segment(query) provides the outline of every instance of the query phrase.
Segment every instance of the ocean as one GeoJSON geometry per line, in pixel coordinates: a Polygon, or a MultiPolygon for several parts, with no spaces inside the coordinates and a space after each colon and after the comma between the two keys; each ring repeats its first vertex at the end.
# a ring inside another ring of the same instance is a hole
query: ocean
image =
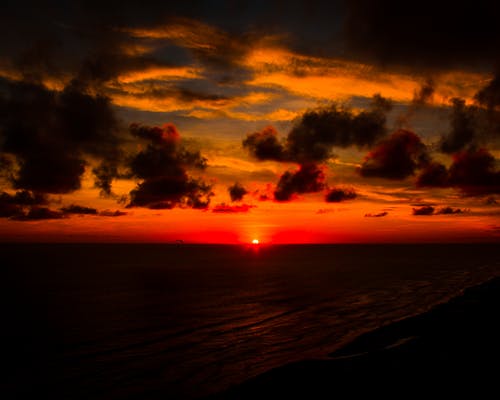
{"type": "Polygon", "coordinates": [[[193,399],[216,393],[278,366],[304,359],[325,357],[360,334],[409,316],[424,312],[436,304],[446,301],[466,288],[500,274],[499,244],[341,245],[240,246],[136,244],[2,244],[1,251],[1,350],[3,365],[7,367],[0,381],[1,398],[42,397],[72,399],[193,399]]]}

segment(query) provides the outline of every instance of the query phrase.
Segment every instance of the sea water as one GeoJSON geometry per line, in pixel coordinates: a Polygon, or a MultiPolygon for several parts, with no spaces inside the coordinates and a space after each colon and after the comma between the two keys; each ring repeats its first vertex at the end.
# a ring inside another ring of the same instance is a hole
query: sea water
{"type": "Polygon", "coordinates": [[[52,398],[137,399],[163,398],[174,399],[196,398],[220,391],[280,365],[307,358],[323,357],[361,333],[420,312],[459,293],[464,288],[481,282],[500,273],[499,245],[342,245],[232,246],[137,244],[1,244],[1,351],[3,364],[7,369],[0,381],[0,390],[9,398],[47,395],[52,398]]]}

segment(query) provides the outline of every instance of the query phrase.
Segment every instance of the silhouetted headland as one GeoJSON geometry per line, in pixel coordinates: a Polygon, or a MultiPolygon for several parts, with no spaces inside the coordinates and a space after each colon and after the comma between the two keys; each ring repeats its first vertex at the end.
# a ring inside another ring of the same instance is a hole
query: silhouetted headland
{"type": "Polygon", "coordinates": [[[384,398],[413,398],[417,395],[428,396],[439,395],[439,398],[451,398],[450,395],[473,394],[475,399],[498,393],[498,380],[500,348],[500,278],[495,278],[485,283],[465,290],[463,294],[444,304],[437,305],[426,313],[398,321],[362,335],[324,359],[299,361],[270,371],[230,389],[216,397],[220,399],[294,398],[335,398],[342,393],[380,395],[384,398]]]}

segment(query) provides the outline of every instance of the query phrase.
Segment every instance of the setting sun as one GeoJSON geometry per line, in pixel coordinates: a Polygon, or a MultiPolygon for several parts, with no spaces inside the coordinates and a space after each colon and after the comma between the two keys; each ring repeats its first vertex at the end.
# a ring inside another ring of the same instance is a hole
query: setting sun
{"type": "Polygon", "coordinates": [[[259,240],[257,239],[253,239],[252,242],[252,244],[257,245],[259,244],[259,240]]]}

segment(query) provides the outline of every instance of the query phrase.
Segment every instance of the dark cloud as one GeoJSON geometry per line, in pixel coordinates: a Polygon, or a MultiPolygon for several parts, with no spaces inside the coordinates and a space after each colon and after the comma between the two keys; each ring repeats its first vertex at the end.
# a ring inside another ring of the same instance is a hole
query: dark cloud
{"type": "Polygon", "coordinates": [[[0,218],[7,218],[19,216],[24,215],[24,209],[20,206],[16,204],[6,203],[0,200],[0,218]]]}
{"type": "Polygon", "coordinates": [[[158,87],[157,85],[150,83],[144,83],[141,93],[136,94],[135,97],[140,98],[145,98],[149,99],[154,98],[159,99],[170,98],[174,98],[182,102],[186,102],[201,101],[218,103],[230,99],[229,96],[211,93],[206,93],[198,90],[194,90],[183,87],[173,87],[169,85],[168,87],[158,87]]]}
{"type": "Polygon", "coordinates": [[[127,215],[129,213],[118,210],[113,211],[111,210],[102,210],[104,211],[100,211],[98,215],[100,216],[109,217],[118,217],[127,215]]]}
{"type": "Polygon", "coordinates": [[[315,164],[301,164],[298,170],[285,172],[280,178],[274,193],[275,200],[280,201],[289,201],[296,194],[317,192],[323,190],[325,186],[324,180],[326,179],[323,170],[315,164]]]}
{"type": "Polygon", "coordinates": [[[484,204],[487,205],[497,205],[499,204],[497,200],[496,200],[494,196],[489,196],[485,199],[484,204]]]}
{"type": "Polygon", "coordinates": [[[419,89],[414,91],[413,98],[411,102],[407,108],[405,112],[401,113],[397,118],[395,123],[398,128],[405,128],[410,126],[410,121],[414,116],[417,110],[422,108],[432,100],[433,95],[435,91],[435,83],[433,79],[427,78],[421,85],[419,89]]]}
{"type": "MultiPolygon", "coordinates": [[[[14,179],[12,175],[14,171],[13,172],[14,168],[13,161],[8,157],[4,154],[0,153],[0,179],[3,180],[7,181],[11,181],[14,179]]],[[[2,106],[0,103],[0,110],[2,106]]]]}
{"type": "Polygon", "coordinates": [[[27,213],[25,213],[13,216],[12,217],[13,220],[24,221],[45,220],[48,219],[60,219],[65,218],[65,213],[47,208],[48,207],[44,207],[32,206],[27,213]]]}
{"type": "Polygon", "coordinates": [[[476,138],[478,129],[478,123],[480,110],[474,106],[467,106],[464,100],[456,98],[452,100],[452,110],[450,118],[450,122],[451,128],[448,134],[441,139],[440,150],[445,153],[453,153],[462,149],[476,142],[476,138]]]}
{"type": "Polygon", "coordinates": [[[436,162],[432,162],[425,166],[416,180],[417,186],[438,187],[453,187],[461,190],[464,194],[472,196],[500,193],[500,172],[496,167],[497,161],[490,152],[484,149],[468,149],[454,154],[452,163],[448,169],[443,165],[436,162]]]}
{"type": "Polygon", "coordinates": [[[446,187],[448,184],[448,172],[445,166],[439,162],[431,161],[423,167],[417,177],[416,182],[417,187],[446,187]]]}
{"type": "Polygon", "coordinates": [[[243,147],[248,149],[250,153],[259,160],[285,161],[285,149],[283,144],[279,141],[277,132],[273,127],[269,126],[260,131],[258,131],[248,135],[243,141],[243,147]]]}
{"type": "Polygon", "coordinates": [[[46,195],[40,193],[36,193],[25,190],[20,190],[22,191],[18,191],[13,195],[9,195],[8,193],[4,192],[1,193],[0,196],[1,201],[24,206],[43,205],[48,203],[48,199],[46,195]]]}
{"type": "Polygon", "coordinates": [[[480,125],[479,134],[478,142],[480,145],[485,144],[498,147],[500,140],[500,71],[497,69],[495,77],[483,88],[476,94],[475,99],[481,106],[479,113],[479,120],[478,125],[480,125]]]}
{"type": "Polygon", "coordinates": [[[210,198],[212,194],[210,185],[206,184],[201,181],[189,178],[187,174],[183,173],[176,176],[166,176],[154,177],[146,179],[130,192],[131,201],[126,207],[145,207],[153,209],[170,209],[179,206],[183,206],[195,208],[206,208],[209,204],[210,198]]]}
{"type": "Polygon", "coordinates": [[[325,201],[328,202],[342,202],[342,201],[355,199],[357,196],[356,192],[352,189],[335,188],[331,188],[325,197],[325,201]]]}
{"type": "Polygon", "coordinates": [[[94,94],[70,84],[59,92],[51,90],[40,84],[21,82],[8,82],[0,93],[4,101],[4,106],[0,114],[1,152],[15,158],[19,168],[11,174],[12,185],[16,188],[48,193],[67,193],[79,189],[88,157],[95,159],[117,160],[119,154],[118,123],[108,98],[102,95],[94,94]]]}
{"type": "Polygon", "coordinates": [[[61,211],[65,214],[70,214],[89,215],[96,215],[97,213],[97,209],[73,204],[66,207],[63,207],[59,210],[61,211]]]}
{"type": "Polygon", "coordinates": [[[245,56],[253,47],[261,35],[255,34],[250,31],[245,32],[241,31],[230,34],[223,30],[215,26],[211,26],[200,21],[189,18],[173,17],[168,20],[166,28],[168,29],[169,25],[187,33],[168,39],[173,44],[179,46],[189,51],[194,60],[203,64],[206,68],[205,74],[215,80],[222,83],[233,83],[251,77],[251,71],[242,65],[241,61],[245,56]]]}
{"type": "Polygon", "coordinates": [[[368,217],[372,217],[376,218],[380,217],[384,217],[389,214],[388,213],[387,211],[382,211],[384,212],[376,213],[368,213],[363,216],[368,217]]]}
{"type": "Polygon", "coordinates": [[[147,147],[133,156],[129,161],[130,173],[132,177],[142,180],[130,194],[131,200],[128,207],[140,206],[156,209],[168,209],[178,206],[185,206],[195,208],[206,208],[212,195],[211,186],[200,180],[189,177],[187,169],[191,168],[204,169],[206,165],[206,159],[201,156],[199,152],[192,152],[183,147],[177,129],[171,124],[167,124],[161,127],[152,127],[133,124],[129,127],[132,135],[148,141],[147,147]]]}
{"type": "MultiPolygon", "coordinates": [[[[20,5],[12,3],[4,6],[0,21],[6,32],[16,32],[16,35],[4,35],[0,42],[10,58],[16,53],[16,49],[23,48],[25,71],[28,65],[50,72],[56,66],[76,69],[82,62],[82,54],[92,54],[89,70],[96,76],[112,77],[119,68],[134,68],[136,63],[146,63],[149,57],[127,53],[122,49],[123,43],[141,41],[129,32],[135,29],[179,30],[180,26],[187,33],[151,39],[147,42],[175,48],[175,52],[167,53],[171,60],[202,64],[211,70],[210,74],[227,81],[249,73],[239,62],[250,49],[263,38],[278,37],[284,45],[302,54],[353,58],[388,65],[396,64],[416,68],[420,72],[422,68],[476,67],[482,67],[495,61],[500,37],[495,17],[500,7],[492,0],[473,5],[425,0],[413,6],[411,10],[396,0],[371,1],[367,0],[341,1],[295,2],[284,7],[280,2],[213,2],[209,4],[188,2],[150,2],[144,3],[129,1],[84,2],[76,1],[62,7],[60,2],[43,2],[25,1],[20,5]],[[40,43],[32,50],[33,37],[40,43]]],[[[156,61],[162,58],[160,52],[146,55],[156,61]]]]}
{"type": "Polygon", "coordinates": [[[235,202],[236,201],[241,201],[243,198],[248,192],[240,183],[237,182],[227,188],[231,199],[231,201],[235,202]]]}
{"type": "Polygon", "coordinates": [[[413,215],[426,215],[424,216],[433,215],[448,215],[461,214],[468,211],[469,210],[458,208],[453,208],[449,206],[443,207],[440,209],[436,211],[435,207],[427,205],[428,206],[422,206],[418,208],[413,208],[413,212],[412,210],[413,215]]]}
{"type": "Polygon", "coordinates": [[[96,48],[100,38],[110,50],[116,48],[123,36],[123,31],[116,28],[158,28],[167,30],[180,25],[187,31],[197,34],[195,39],[186,34],[167,39],[161,38],[156,41],[184,49],[198,62],[221,68],[236,65],[248,48],[262,37],[278,35],[300,49],[307,50],[313,46],[319,49],[331,44],[333,31],[339,30],[339,23],[342,17],[338,1],[303,4],[299,2],[287,6],[259,1],[251,3],[212,2],[208,4],[196,2],[140,2],[129,0],[103,2],[87,1],[76,1],[62,6],[60,1],[44,1],[43,6],[37,1],[24,1],[22,6],[12,3],[3,6],[1,20],[7,31],[16,32],[16,37],[0,41],[6,48],[27,47],[30,38],[52,39],[60,47],[58,59],[70,57],[70,49],[96,48]]]}
{"type": "Polygon", "coordinates": [[[371,150],[365,158],[359,170],[360,174],[365,177],[378,177],[390,179],[403,179],[414,174],[417,168],[427,162],[428,157],[426,148],[419,137],[411,131],[400,129],[395,132],[389,137],[379,142],[373,150],[371,150]]]}
{"type": "Polygon", "coordinates": [[[385,113],[391,108],[391,104],[385,99],[378,95],[373,98],[371,109],[355,113],[350,109],[333,104],[327,107],[318,108],[305,112],[295,124],[286,139],[286,151],[288,160],[299,162],[315,162],[327,160],[332,154],[332,147],[346,148],[353,146],[364,148],[371,146],[377,141],[386,135],[386,118],[385,113]]]}
{"type": "Polygon", "coordinates": [[[496,19],[500,11],[500,6],[497,1],[487,0],[472,4],[446,1],[438,2],[427,0],[412,4],[411,11],[404,2],[393,0],[372,1],[367,0],[346,1],[347,12],[344,29],[347,51],[349,55],[371,62],[377,62],[383,65],[396,65],[415,69],[420,72],[424,69],[448,69],[452,67],[482,68],[485,64],[490,66],[497,61],[500,42],[500,29],[496,19]]]}
{"type": "Polygon", "coordinates": [[[0,217],[5,218],[23,214],[23,207],[15,202],[10,194],[3,192],[0,195],[0,217]]]}
{"type": "Polygon", "coordinates": [[[223,203],[216,205],[212,210],[212,212],[217,213],[243,213],[247,212],[252,208],[257,207],[254,205],[243,204],[239,205],[228,205],[224,203],[223,203]]]}
{"type": "Polygon", "coordinates": [[[431,215],[434,213],[435,209],[433,206],[424,206],[417,208],[413,208],[412,213],[413,215],[420,216],[426,216],[431,215]]]}
{"type": "Polygon", "coordinates": [[[243,146],[255,157],[260,160],[288,161],[300,163],[321,162],[332,156],[332,149],[336,147],[345,148],[353,146],[364,148],[371,146],[378,140],[386,135],[386,113],[391,107],[391,103],[379,95],[375,95],[369,110],[364,110],[358,113],[346,107],[335,104],[306,111],[295,123],[283,143],[279,141],[276,130],[269,126],[262,131],[249,134],[243,142],[243,146]]]}
{"type": "Polygon", "coordinates": [[[412,206],[417,207],[433,206],[437,205],[435,203],[426,201],[418,201],[416,202],[411,204],[412,206]]]}
{"type": "MultiPolygon", "coordinates": [[[[95,88],[113,80],[123,72],[138,70],[153,66],[164,65],[163,60],[150,52],[133,51],[134,47],[142,44],[133,38],[121,27],[139,23],[140,13],[136,4],[133,8],[137,11],[133,13],[126,5],[110,5],[114,2],[103,4],[77,1],[63,7],[58,1],[44,2],[43,6],[33,1],[27,1],[21,7],[17,5],[9,5],[3,11],[0,22],[6,29],[16,32],[15,38],[0,38],[5,63],[15,70],[20,72],[25,80],[40,82],[45,78],[73,77],[77,81],[90,87],[95,88]]],[[[143,22],[158,23],[160,18],[158,14],[154,13],[143,22]]]]}
{"type": "MultiPolygon", "coordinates": [[[[476,98],[480,104],[472,105],[467,105],[463,99],[456,98],[452,99],[452,106],[450,118],[450,129],[448,133],[441,138],[440,147],[441,151],[449,154],[475,147],[494,146],[498,146],[500,138],[500,111],[495,108],[496,96],[500,97],[500,93],[496,94],[497,84],[490,84],[477,93],[476,98]]],[[[491,82],[495,82],[496,78],[491,82]]]]}
{"type": "Polygon", "coordinates": [[[47,204],[48,200],[46,196],[38,193],[34,193],[24,190],[18,191],[12,195],[5,192],[0,192],[0,217],[17,217],[25,215],[27,209],[31,207],[47,204]]]}
{"type": "Polygon", "coordinates": [[[449,185],[460,188],[464,193],[471,195],[476,195],[496,193],[500,193],[500,172],[496,167],[496,160],[487,150],[483,149],[477,150],[470,150],[457,153],[453,156],[453,162],[449,169],[449,185]]]}
{"type": "Polygon", "coordinates": [[[156,126],[152,126],[154,127],[142,125],[135,123],[130,124],[130,132],[133,136],[151,141],[153,145],[167,146],[170,149],[175,147],[177,143],[180,139],[180,135],[176,128],[173,124],[166,124],[161,127],[156,126]]]}
{"type": "Polygon", "coordinates": [[[500,104],[500,71],[497,71],[495,77],[484,87],[475,95],[475,99],[482,105],[486,106],[488,109],[492,110],[500,104]]]}
{"type": "Polygon", "coordinates": [[[437,211],[436,214],[442,214],[446,215],[453,214],[460,214],[465,212],[468,210],[457,208],[453,208],[449,206],[446,206],[437,211]]]}
{"type": "Polygon", "coordinates": [[[100,189],[100,194],[103,196],[113,196],[112,185],[112,181],[117,178],[123,177],[119,172],[119,164],[116,159],[109,162],[107,161],[103,161],[98,165],[91,170],[95,177],[95,181],[94,183],[96,188],[100,189]]]}
{"type": "Polygon", "coordinates": [[[429,77],[421,86],[418,91],[415,92],[413,97],[412,104],[419,106],[425,105],[430,100],[431,100],[433,95],[435,91],[435,82],[429,77]]]}

